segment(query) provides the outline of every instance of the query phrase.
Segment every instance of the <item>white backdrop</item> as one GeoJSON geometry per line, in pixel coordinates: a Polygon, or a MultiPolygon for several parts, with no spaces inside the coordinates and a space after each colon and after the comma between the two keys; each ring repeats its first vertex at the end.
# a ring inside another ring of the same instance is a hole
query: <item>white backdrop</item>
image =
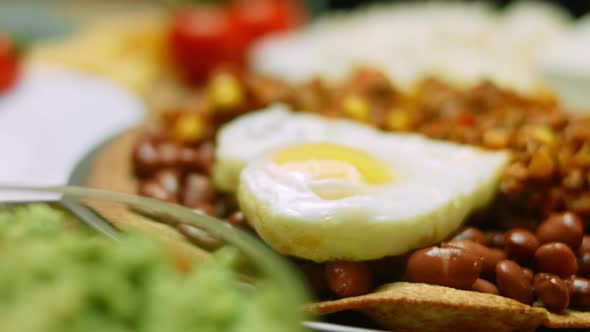
{"type": "Polygon", "coordinates": [[[46,67],[36,67],[28,70],[17,87],[4,96],[0,96],[0,184],[56,185],[65,183],[73,167],[85,153],[105,139],[125,129],[135,125],[141,120],[144,110],[140,100],[111,82],[83,74],[46,67]]]}

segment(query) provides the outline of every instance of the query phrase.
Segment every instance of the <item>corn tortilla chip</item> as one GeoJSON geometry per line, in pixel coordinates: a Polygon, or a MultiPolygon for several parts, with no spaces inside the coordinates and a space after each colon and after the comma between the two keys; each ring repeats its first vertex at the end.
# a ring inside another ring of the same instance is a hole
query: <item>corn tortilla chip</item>
{"type": "Polygon", "coordinates": [[[364,313],[386,328],[401,332],[408,331],[432,332],[439,331],[476,331],[480,332],[495,331],[532,331],[542,326],[553,328],[590,328],[590,313],[571,311],[561,314],[550,313],[543,308],[530,306],[501,296],[454,289],[446,287],[415,283],[399,282],[386,285],[367,295],[312,304],[307,308],[313,314],[322,315],[347,310],[356,310],[364,313]]]}
{"type": "Polygon", "coordinates": [[[590,312],[581,312],[572,310],[568,310],[563,314],[549,313],[544,325],[549,328],[565,328],[586,329],[590,329],[590,312]]]}

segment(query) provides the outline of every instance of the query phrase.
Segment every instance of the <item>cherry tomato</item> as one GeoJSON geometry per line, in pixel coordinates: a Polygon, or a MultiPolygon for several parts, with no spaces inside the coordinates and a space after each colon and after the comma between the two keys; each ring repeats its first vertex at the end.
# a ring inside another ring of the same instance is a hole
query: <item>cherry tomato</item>
{"type": "Polygon", "coordinates": [[[271,33],[289,30],[297,26],[302,23],[305,17],[303,7],[299,1],[287,0],[235,0],[232,7],[235,19],[240,27],[240,33],[244,35],[245,48],[249,47],[251,43],[261,37],[271,33]]]}
{"type": "Polygon", "coordinates": [[[186,78],[195,83],[202,83],[207,79],[209,72],[220,65],[231,64],[243,64],[243,56],[240,50],[243,42],[230,12],[225,7],[203,6],[197,6],[180,10],[173,19],[169,42],[172,56],[181,72],[186,78]]]}
{"type": "Polygon", "coordinates": [[[212,72],[220,67],[224,67],[239,71],[244,68],[247,52],[254,41],[263,36],[273,32],[288,30],[300,24],[305,17],[303,7],[299,1],[291,0],[235,0],[226,6],[198,6],[182,9],[173,19],[170,37],[170,46],[172,57],[182,74],[194,83],[204,83],[212,72]]]}
{"type": "Polygon", "coordinates": [[[19,75],[18,66],[18,61],[17,57],[16,50],[12,41],[7,35],[0,33],[0,95],[5,92],[15,84],[17,80],[19,75]]]}

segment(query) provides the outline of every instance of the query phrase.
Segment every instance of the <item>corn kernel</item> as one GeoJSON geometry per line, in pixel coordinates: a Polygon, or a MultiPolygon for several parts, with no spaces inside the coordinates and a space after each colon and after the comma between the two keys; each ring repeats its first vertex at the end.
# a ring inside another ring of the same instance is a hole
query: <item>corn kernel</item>
{"type": "Polygon", "coordinates": [[[483,136],[483,142],[486,147],[494,149],[499,149],[506,148],[508,145],[510,137],[510,133],[506,130],[501,128],[494,128],[486,131],[483,136]]]}
{"type": "Polygon", "coordinates": [[[533,153],[531,160],[528,166],[528,171],[531,178],[539,179],[543,179],[547,178],[551,176],[555,170],[555,163],[548,149],[542,148],[533,153]]]}
{"type": "Polygon", "coordinates": [[[408,114],[404,111],[400,110],[394,110],[388,115],[387,122],[387,127],[391,130],[395,130],[399,131],[408,130],[410,127],[410,118],[408,114]]]}
{"type": "Polygon", "coordinates": [[[230,110],[234,109],[242,104],[244,99],[244,91],[238,80],[232,74],[222,73],[214,76],[209,83],[208,92],[211,105],[216,109],[225,110],[230,110]]]}
{"type": "Polygon", "coordinates": [[[534,138],[539,141],[546,144],[553,144],[556,140],[556,136],[553,130],[550,128],[543,126],[528,126],[525,130],[534,138]]]}
{"type": "Polygon", "coordinates": [[[344,98],[342,102],[342,109],[344,114],[349,117],[358,121],[366,122],[369,118],[369,110],[370,112],[369,106],[367,102],[364,98],[357,96],[353,95],[349,95],[344,98]]]}
{"type": "Polygon", "coordinates": [[[174,123],[172,131],[174,138],[178,141],[184,143],[192,142],[197,141],[203,137],[205,132],[205,125],[202,118],[198,114],[190,112],[182,114],[178,117],[174,123]]]}

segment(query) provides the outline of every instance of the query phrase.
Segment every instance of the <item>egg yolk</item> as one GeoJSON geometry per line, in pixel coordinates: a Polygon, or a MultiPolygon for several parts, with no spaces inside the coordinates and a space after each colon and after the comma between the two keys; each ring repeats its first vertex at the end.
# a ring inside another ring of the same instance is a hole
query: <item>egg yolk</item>
{"type": "Polygon", "coordinates": [[[283,148],[274,155],[274,160],[278,165],[287,170],[303,172],[310,175],[315,179],[339,179],[354,183],[363,183],[373,185],[378,185],[392,182],[393,176],[388,165],[382,161],[375,158],[366,152],[352,147],[328,143],[308,143],[283,148]]]}

